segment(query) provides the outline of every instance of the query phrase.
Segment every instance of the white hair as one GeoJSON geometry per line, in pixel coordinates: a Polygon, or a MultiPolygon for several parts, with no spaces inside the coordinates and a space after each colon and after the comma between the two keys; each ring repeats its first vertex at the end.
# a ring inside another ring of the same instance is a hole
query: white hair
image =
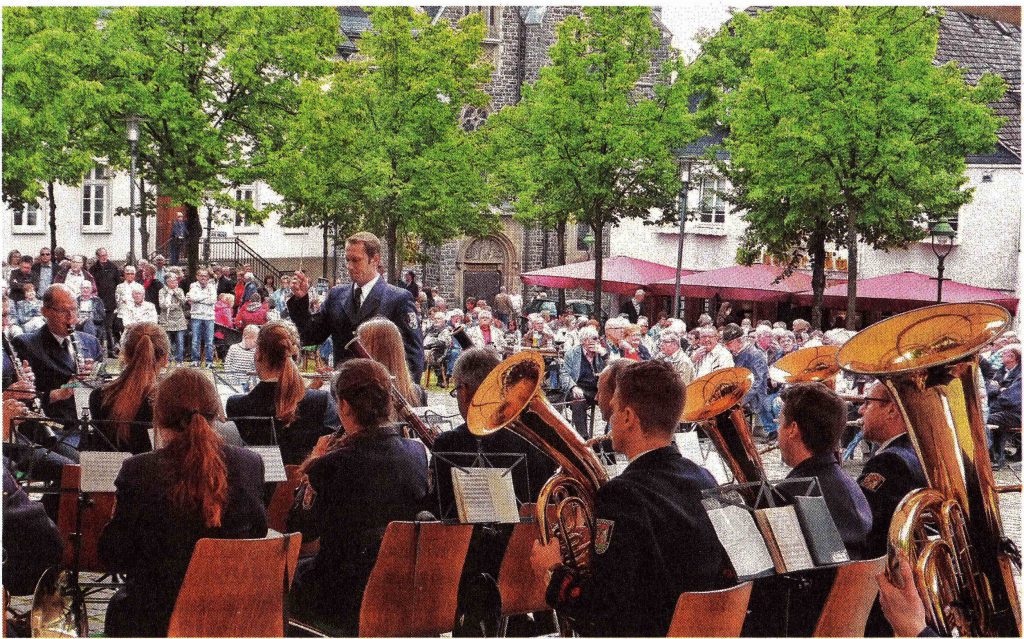
{"type": "Polygon", "coordinates": [[[764,324],[759,324],[754,330],[755,336],[760,336],[764,334],[772,334],[773,330],[770,326],[762,325],[764,324]]]}
{"type": "Polygon", "coordinates": [[[719,337],[719,334],[716,328],[709,326],[703,326],[698,329],[698,335],[701,337],[705,337],[710,336],[719,337]]]}
{"type": "Polygon", "coordinates": [[[250,335],[254,335],[258,336],[258,335],[262,326],[254,324],[247,324],[243,330],[243,336],[250,335]]]}
{"type": "Polygon", "coordinates": [[[590,338],[594,339],[598,339],[599,337],[597,330],[591,326],[586,326],[579,330],[579,337],[580,341],[590,338]]]}
{"type": "Polygon", "coordinates": [[[670,322],[668,330],[676,332],[679,335],[686,333],[686,326],[685,322],[681,319],[673,318],[670,322]]]}
{"type": "Polygon", "coordinates": [[[620,317],[613,317],[608,319],[605,325],[605,330],[612,329],[624,329],[628,327],[629,323],[628,319],[620,317]]]}
{"type": "Polygon", "coordinates": [[[485,318],[492,319],[493,317],[492,312],[486,309],[482,309],[477,313],[478,319],[485,318]]]}
{"type": "Polygon", "coordinates": [[[145,293],[145,289],[142,284],[136,282],[131,284],[129,288],[133,296],[136,292],[145,293]]]}
{"type": "Polygon", "coordinates": [[[659,341],[679,343],[681,342],[680,334],[673,330],[669,329],[661,332],[659,336],[659,341]]]}

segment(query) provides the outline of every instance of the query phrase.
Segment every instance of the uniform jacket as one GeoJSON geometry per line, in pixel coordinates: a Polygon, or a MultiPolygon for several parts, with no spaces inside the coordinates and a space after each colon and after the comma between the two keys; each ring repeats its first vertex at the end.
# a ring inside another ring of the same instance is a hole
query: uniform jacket
{"type": "Polygon", "coordinates": [[[325,425],[325,419],[329,404],[327,391],[308,389],[297,407],[295,420],[286,427],[274,419],[274,435],[270,432],[267,420],[247,420],[243,417],[273,417],[277,411],[275,399],[278,382],[261,381],[247,394],[233,395],[227,399],[225,411],[227,418],[235,422],[244,441],[249,445],[273,445],[275,435],[285,464],[300,464],[312,450],[320,436],[332,433],[325,425]]]}
{"type": "MultiPolygon", "coordinates": [[[[65,422],[77,419],[74,397],[57,402],[50,402],[49,392],[60,387],[69,381],[76,371],[75,358],[55,338],[45,325],[37,331],[21,335],[12,341],[19,358],[28,361],[35,377],[35,385],[37,392],[41,393],[41,404],[45,414],[52,419],[65,422]]],[[[100,361],[100,349],[96,338],[86,333],[76,332],[80,346],[82,358],[100,361]]]]}
{"type": "Polygon", "coordinates": [[[667,446],[645,453],[628,465],[622,474],[607,483],[597,491],[595,510],[597,525],[591,575],[584,577],[564,565],[556,569],[547,590],[547,602],[574,620],[582,636],[666,636],[679,594],[683,592],[719,589],[731,584],[730,565],[701,502],[701,491],[717,486],[710,473],[683,457],[675,447],[667,446]]]}
{"type": "MultiPolygon", "coordinates": [[[[560,371],[560,386],[563,392],[568,393],[580,378],[583,354],[583,347],[580,345],[573,348],[566,352],[560,371]]],[[[599,353],[595,353],[593,366],[595,375],[601,372],[604,368],[606,364],[606,360],[599,353]]]]}
{"type": "Polygon", "coordinates": [[[907,493],[916,488],[927,487],[927,481],[919,460],[908,435],[904,433],[867,461],[858,481],[872,510],[872,528],[867,541],[867,557],[877,557],[887,552],[887,538],[890,522],[899,503],[907,493]]]}
{"type": "Polygon", "coordinates": [[[49,519],[41,502],[32,500],[20,487],[7,469],[7,461],[5,457],[3,472],[3,547],[4,559],[2,575],[3,587],[12,595],[19,596],[32,594],[41,575],[48,568],[61,562],[64,544],[54,522],[49,519]]]}
{"type": "MultiPolygon", "coordinates": [[[[836,524],[848,552],[852,560],[864,559],[870,557],[866,553],[866,542],[872,527],[872,512],[867,500],[857,483],[842,470],[834,455],[829,453],[813,456],[802,462],[790,472],[787,478],[803,478],[816,477],[823,497],[836,524]]],[[[780,488],[784,492],[790,492],[784,483],[780,488]]]]}
{"type": "Polygon", "coordinates": [[[413,297],[409,291],[389,284],[381,276],[372,290],[364,294],[358,313],[354,309],[352,295],[352,284],[331,288],[319,313],[310,315],[307,297],[298,298],[294,296],[288,300],[289,315],[299,330],[304,345],[319,344],[332,336],[336,364],[351,356],[344,348],[355,335],[355,331],[361,323],[377,315],[385,317],[395,323],[402,335],[406,358],[414,381],[419,381],[424,369],[424,360],[419,322],[413,297]]]}
{"type": "Polygon", "coordinates": [[[163,450],[134,456],[125,461],[115,482],[117,503],[114,516],[100,536],[98,548],[100,557],[111,571],[126,574],[123,619],[112,620],[108,609],[107,628],[113,623],[137,636],[165,636],[170,617],[196,543],[201,538],[263,538],[268,531],[267,516],[263,502],[263,461],[255,452],[232,446],[223,446],[223,451],[228,473],[228,499],[222,514],[222,525],[218,528],[207,528],[200,518],[174,512],[168,497],[172,475],[171,461],[163,450]]]}

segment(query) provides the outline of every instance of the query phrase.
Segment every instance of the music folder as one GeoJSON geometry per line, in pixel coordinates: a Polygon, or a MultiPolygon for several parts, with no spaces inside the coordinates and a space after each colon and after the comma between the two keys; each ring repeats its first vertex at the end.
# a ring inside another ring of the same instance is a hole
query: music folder
{"type": "Polygon", "coordinates": [[[820,496],[794,496],[794,503],[795,510],[807,541],[810,552],[815,565],[819,566],[835,564],[849,561],[850,559],[838,528],[833,519],[824,498],[820,496]]]}
{"type": "Polygon", "coordinates": [[[81,477],[80,490],[85,493],[108,493],[115,492],[115,481],[125,460],[131,457],[131,453],[123,452],[91,451],[80,451],[81,477]]]}
{"type": "Polygon", "coordinates": [[[522,502],[519,496],[529,494],[529,480],[526,456],[520,453],[483,453],[433,452],[431,464],[436,473],[439,518],[444,521],[463,523],[516,523],[520,522],[519,513],[522,502]]]}
{"type": "Polygon", "coordinates": [[[264,467],[264,483],[283,482],[287,480],[287,476],[281,452],[280,447],[275,445],[269,446],[248,446],[247,449],[257,453],[263,459],[264,467]]]}
{"type": "Polygon", "coordinates": [[[713,527],[729,558],[739,580],[753,579],[774,574],[774,562],[751,514],[750,509],[741,504],[722,503],[714,499],[705,499],[704,504],[713,527]]]}

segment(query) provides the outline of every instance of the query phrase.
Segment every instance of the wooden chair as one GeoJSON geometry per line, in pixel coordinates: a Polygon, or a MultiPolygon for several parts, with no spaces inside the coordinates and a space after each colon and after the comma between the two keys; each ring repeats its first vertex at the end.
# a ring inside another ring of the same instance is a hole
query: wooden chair
{"type": "Polygon", "coordinates": [[[287,517],[293,503],[295,491],[300,481],[299,465],[285,465],[287,480],[278,483],[267,509],[269,524],[269,528],[282,533],[286,532],[286,525],[287,517]]]}
{"type": "Polygon", "coordinates": [[[473,530],[472,525],[446,525],[439,522],[393,522],[388,525],[376,563],[370,575],[361,605],[359,635],[377,637],[406,636],[436,636],[452,630],[454,625],[459,582],[473,530]]]}
{"type": "MultiPolygon", "coordinates": [[[[502,603],[502,631],[500,635],[505,636],[509,617],[522,614],[550,610],[545,599],[546,588],[545,579],[534,572],[530,561],[533,545],[539,536],[536,521],[525,521],[515,525],[500,568],[498,578],[498,585],[502,603]]],[[[524,504],[520,513],[521,517],[532,518],[535,514],[535,504],[524,504]]]]}
{"type": "Polygon", "coordinates": [[[679,597],[668,633],[668,637],[738,637],[742,629],[745,618],[753,584],[748,581],[727,589],[704,592],[684,592],[679,597]]]}
{"type": "MultiPolygon", "coordinates": [[[[99,558],[98,549],[98,540],[103,529],[112,517],[115,500],[115,493],[89,493],[89,500],[82,509],[81,530],[81,548],[79,558],[79,570],[84,571],[106,573],[106,568],[99,558]]],[[[74,538],[78,513],[81,478],[81,465],[65,465],[62,470],[57,522],[57,527],[65,544],[64,563],[69,567],[74,565],[74,538]]]]}
{"type": "Polygon", "coordinates": [[[813,637],[859,637],[864,635],[867,618],[878,593],[876,576],[883,572],[886,562],[886,555],[878,558],[847,563],[839,566],[830,592],[816,626],[813,637]]]}
{"type": "Polygon", "coordinates": [[[172,614],[168,631],[168,637],[284,637],[284,601],[296,568],[302,534],[296,534],[258,539],[201,539],[196,546],[172,614]],[[287,565],[288,585],[283,582],[287,565]]]}

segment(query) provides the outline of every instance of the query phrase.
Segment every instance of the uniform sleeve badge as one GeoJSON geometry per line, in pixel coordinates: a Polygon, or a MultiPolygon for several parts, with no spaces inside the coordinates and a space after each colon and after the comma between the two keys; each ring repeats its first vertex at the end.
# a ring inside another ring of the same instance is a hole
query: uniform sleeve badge
{"type": "Polygon", "coordinates": [[[612,520],[598,518],[596,521],[596,530],[594,544],[597,555],[603,555],[607,550],[610,545],[615,522],[612,520]]]}
{"type": "Polygon", "coordinates": [[[885,481],[885,477],[878,473],[872,472],[864,476],[860,481],[860,485],[864,488],[873,492],[877,491],[885,481]]]}
{"type": "Polygon", "coordinates": [[[411,330],[416,330],[419,324],[417,316],[415,312],[411,311],[407,315],[408,325],[411,330]]]}

